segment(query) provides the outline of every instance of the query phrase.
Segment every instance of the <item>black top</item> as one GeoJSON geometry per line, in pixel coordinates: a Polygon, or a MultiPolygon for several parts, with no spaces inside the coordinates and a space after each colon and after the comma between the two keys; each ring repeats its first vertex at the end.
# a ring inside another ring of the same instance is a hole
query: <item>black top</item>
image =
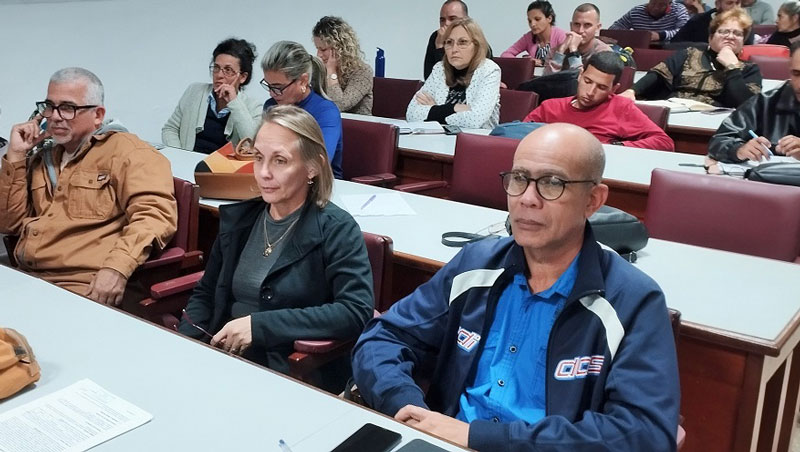
{"type": "Polygon", "coordinates": [[[792,43],[796,41],[798,36],[800,36],[800,28],[796,29],[796,30],[788,32],[781,32],[777,31],[772,34],[766,43],[769,44],[782,45],[787,47],[791,47],[792,43]]]}
{"type": "MultiPolygon", "coordinates": [[[[454,106],[459,103],[466,103],[466,85],[457,82],[449,91],[445,103],[441,105],[436,105],[431,108],[426,119],[428,121],[436,121],[442,124],[446,123],[446,117],[454,113],[455,113],[454,106]]],[[[454,71],[455,79],[460,80],[466,76],[468,68],[454,71]]]]}
{"type": "Polygon", "coordinates": [[[194,151],[210,154],[224,146],[228,141],[225,136],[224,131],[230,115],[228,114],[220,118],[217,117],[209,104],[203,129],[196,136],[194,151]]]}

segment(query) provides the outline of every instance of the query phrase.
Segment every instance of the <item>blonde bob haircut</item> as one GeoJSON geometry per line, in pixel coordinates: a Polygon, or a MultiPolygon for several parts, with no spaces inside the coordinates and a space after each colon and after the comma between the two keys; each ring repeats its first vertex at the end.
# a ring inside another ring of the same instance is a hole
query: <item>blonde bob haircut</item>
{"type": "Polygon", "coordinates": [[[317,122],[308,112],[294,105],[277,105],[264,112],[259,131],[263,125],[269,123],[276,124],[289,130],[297,136],[297,148],[303,163],[310,169],[314,169],[316,173],[309,188],[309,197],[318,207],[324,208],[331,198],[334,176],[330,166],[322,132],[317,122]]]}
{"type": "Polygon", "coordinates": [[[453,30],[457,27],[463,27],[475,46],[473,56],[467,68],[466,74],[463,77],[456,79],[455,74],[456,69],[448,62],[446,51],[443,59],[443,63],[446,82],[447,86],[452,87],[458,84],[468,86],[475,71],[486,58],[488,51],[488,43],[480,26],[472,18],[462,18],[451,23],[445,32],[444,37],[445,42],[449,38],[453,30]]]}
{"type": "Polygon", "coordinates": [[[745,41],[750,34],[753,22],[748,13],[743,9],[739,7],[736,7],[719,14],[716,14],[709,25],[709,37],[715,34],[720,26],[725,22],[731,20],[737,21],[742,29],[744,34],[745,41]]]}

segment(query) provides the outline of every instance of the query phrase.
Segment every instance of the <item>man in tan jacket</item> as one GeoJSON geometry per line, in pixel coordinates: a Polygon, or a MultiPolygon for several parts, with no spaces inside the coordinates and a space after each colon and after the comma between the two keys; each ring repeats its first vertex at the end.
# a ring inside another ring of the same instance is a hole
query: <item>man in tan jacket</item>
{"type": "Polygon", "coordinates": [[[176,230],[177,211],[170,165],[167,159],[149,145],[112,122],[104,122],[103,85],[93,72],[80,68],[66,68],[56,72],[50,79],[46,100],[36,103],[38,114],[30,121],[15,125],[11,131],[7,153],[0,163],[0,233],[19,235],[20,239],[14,252],[21,269],[98,302],[116,305],[121,303],[128,279],[136,268],[147,259],[153,248],[164,248],[176,230]],[[44,118],[47,127],[40,126],[44,118]]]}

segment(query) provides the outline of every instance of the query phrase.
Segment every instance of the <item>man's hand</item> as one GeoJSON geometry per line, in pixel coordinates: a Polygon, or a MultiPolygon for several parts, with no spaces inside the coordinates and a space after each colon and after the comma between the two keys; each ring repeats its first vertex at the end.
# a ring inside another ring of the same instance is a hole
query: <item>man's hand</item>
{"type": "Polygon", "coordinates": [[[439,29],[437,30],[437,34],[435,40],[435,47],[438,49],[443,47],[444,45],[444,36],[446,29],[446,25],[441,25],[439,29]]]}
{"type": "MultiPolygon", "coordinates": [[[[581,44],[583,38],[581,34],[573,32],[569,32],[567,36],[567,40],[564,42],[567,44],[566,48],[570,52],[576,52],[581,44]]],[[[561,52],[564,53],[566,52],[561,52]]]]}
{"type": "Polygon", "coordinates": [[[428,105],[432,106],[435,105],[435,99],[428,93],[424,91],[420,91],[416,93],[415,98],[418,104],[423,105],[428,105]]]}
{"type": "Polygon", "coordinates": [[[734,64],[738,65],[740,61],[736,55],[730,47],[726,46],[719,51],[716,59],[720,63],[725,67],[734,64]]]}
{"type": "Polygon", "coordinates": [[[619,94],[619,96],[627,98],[634,101],[636,100],[636,96],[635,93],[633,89],[628,89],[619,94]]]}
{"type": "Polygon", "coordinates": [[[241,355],[252,343],[252,337],[251,316],[247,316],[229,321],[217,334],[213,336],[210,342],[211,346],[219,347],[230,353],[241,355]]]}
{"type": "Polygon", "coordinates": [[[49,132],[40,130],[40,125],[42,118],[39,114],[33,119],[22,124],[13,125],[11,132],[6,157],[8,161],[12,163],[24,160],[27,152],[47,138],[52,135],[49,132]]]}
{"type": "Polygon", "coordinates": [[[793,135],[787,135],[779,140],[777,144],[775,149],[778,153],[792,157],[796,159],[800,159],[800,138],[793,135]]]}
{"type": "Polygon", "coordinates": [[[762,136],[750,140],[740,147],[736,152],[736,157],[740,160],[751,160],[760,161],[764,158],[769,159],[769,153],[763,148],[765,147],[769,148],[771,144],[769,140],[762,136]]]}
{"type": "Polygon", "coordinates": [[[235,100],[238,94],[237,89],[233,85],[227,84],[221,84],[215,91],[217,98],[221,101],[226,105],[235,100]]]}
{"type": "Polygon", "coordinates": [[[468,447],[469,431],[469,424],[436,412],[431,411],[412,405],[406,405],[395,414],[394,418],[399,421],[423,431],[453,442],[463,447],[468,447]]]}
{"type": "Polygon", "coordinates": [[[95,275],[89,285],[88,290],[87,297],[97,302],[110,305],[117,306],[121,304],[127,281],[127,278],[115,270],[108,268],[101,268],[95,275]]]}
{"type": "Polygon", "coordinates": [[[659,32],[655,31],[651,31],[650,34],[650,41],[652,42],[656,42],[661,40],[659,32]]]}

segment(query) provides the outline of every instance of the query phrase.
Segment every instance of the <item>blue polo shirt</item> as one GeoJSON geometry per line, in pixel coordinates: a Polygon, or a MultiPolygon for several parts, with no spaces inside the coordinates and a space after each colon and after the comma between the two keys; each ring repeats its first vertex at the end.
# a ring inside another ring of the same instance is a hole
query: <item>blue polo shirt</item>
{"type": "MultiPolygon", "coordinates": [[[[295,105],[302,108],[314,117],[321,129],[323,136],[331,167],[335,178],[342,179],[343,175],[342,168],[342,153],[343,141],[341,113],[335,103],[321,96],[312,90],[310,94],[304,99],[295,105]]],[[[277,105],[276,101],[271,98],[264,103],[264,111],[273,106],[277,105]]]]}
{"type": "Polygon", "coordinates": [[[466,387],[459,400],[460,408],[456,418],[468,422],[479,419],[507,423],[520,419],[532,425],[545,416],[546,404],[545,382],[548,339],[555,319],[562,309],[577,277],[577,263],[580,252],[560,277],[549,289],[532,295],[524,273],[517,273],[499,298],[495,316],[478,363],[474,381],[466,387]]]}

